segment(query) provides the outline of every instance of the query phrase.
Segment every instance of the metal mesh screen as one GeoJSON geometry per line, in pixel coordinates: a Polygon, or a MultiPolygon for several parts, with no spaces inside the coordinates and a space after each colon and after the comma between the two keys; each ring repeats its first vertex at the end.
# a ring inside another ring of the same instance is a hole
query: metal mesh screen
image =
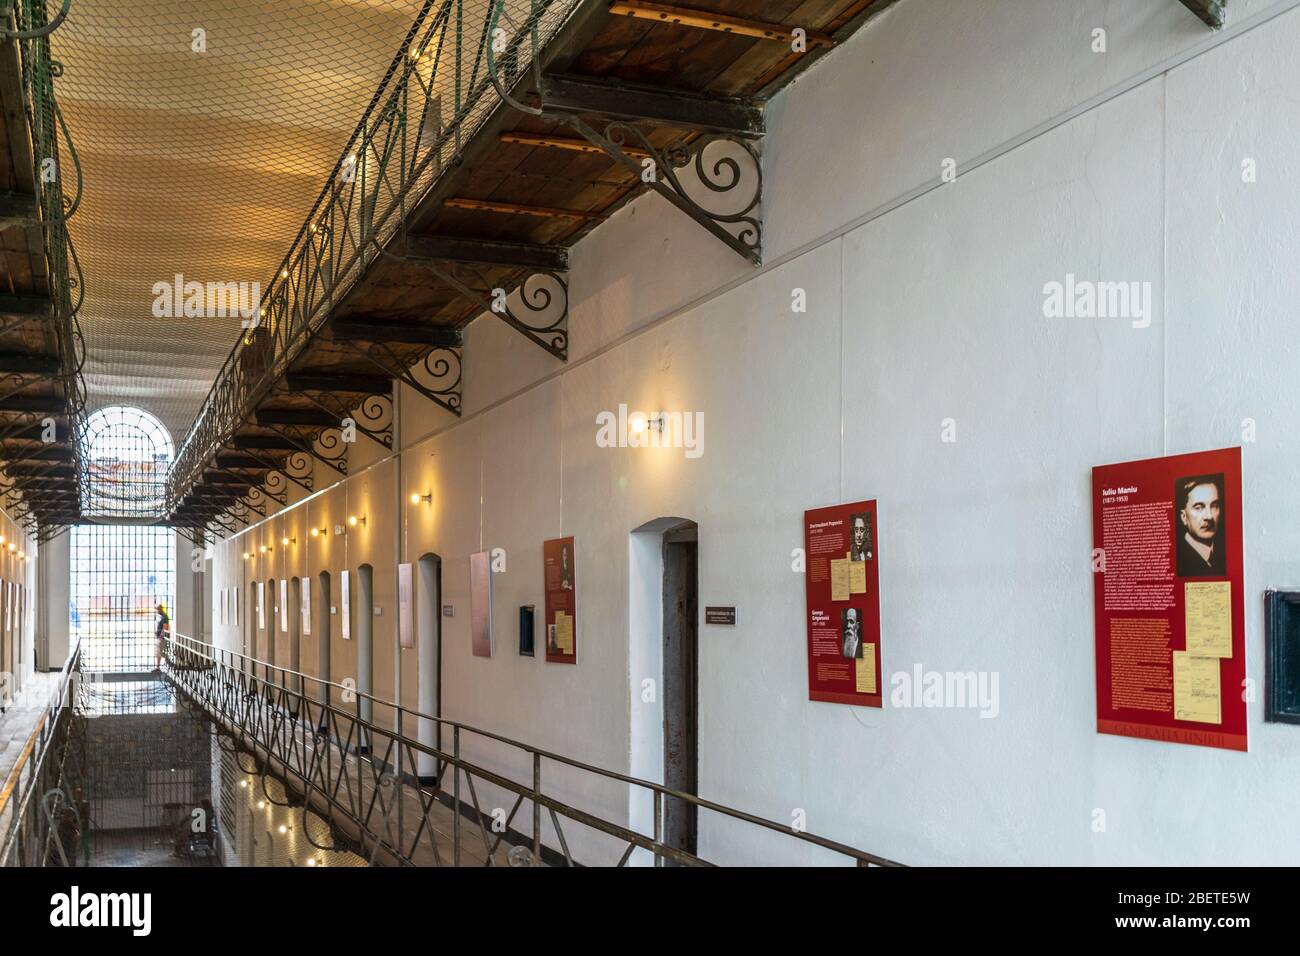
{"type": "Polygon", "coordinates": [[[170,610],[174,606],[175,544],[172,529],[144,526],[83,525],[73,528],[71,563],[71,630],[82,639],[83,671],[109,673],[148,672],[155,665],[154,608],[160,603],[170,610]]]}
{"type": "MultiPolygon", "coordinates": [[[[175,435],[183,435],[240,330],[240,315],[156,316],[161,287],[198,283],[256,282],[269,275],[287,251],[416,16],[427,4],[420,0],[77,0],[67,20],[50,36],[54,55],[64,66],[56,90],[85,174],[84,202],[70,226],[86,274],[86,301],[80,313],[89,351],[85,374],[91,408],[110,400],[135,402],[155,412],[175,435]]],[[[65,147],[60,167],[74,168],[65,147]]]]}

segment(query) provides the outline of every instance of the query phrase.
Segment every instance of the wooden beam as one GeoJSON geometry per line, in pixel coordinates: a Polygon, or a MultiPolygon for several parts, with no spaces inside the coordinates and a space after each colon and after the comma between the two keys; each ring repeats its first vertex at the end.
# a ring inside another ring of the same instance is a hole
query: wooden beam
{"type": "Polygon", "coordinates": [[[620,83],[570,75],[548,75],[542,79],[540,97],[543,109],[575,113],[594,113],[615,119],[656,124],[748,138],[760,137],[764,131],[763,111],[759,106],[748,100],[710,96],[681,90],[620,83]]]}
{"type": "Polygon", "coordinates": [[[348,317],[331,320],[330,327],[332,338],[342,341],[392,342],[396,343],[426,345],[436,347],[459,347],[462,343],[461,331],[452,328],[423,324],[368,321],[360,317],[348,317]]]}
{"type": "Polygon", "coordinates": [[[265,408],[256,410],[255,419],[259,425],[284,425],[314,427],[340,427],[341,419],[319,409],[294,409],[265,408]]]}
{"type": "MultiPolygon", "coordinates": [[[[500,140],[505,143],[523,145],[531,147],[560,149],[591,154],[605,155],[605,151],[582,138],[539,134],[524,133],[511,131],[500,133],[500,140]]],[[[647,150],[624,144],[621,151],[634,158],[644,158],[650,155],[647,150]]]]}
{"type": "Polygon", "coordinates": [[[12,461],[56,461],[69,462],[73,460],[73,452],[71,448],[53,444],[29,449],[0,450],[0,457],[12,461]]]}
{"type": "Polygon", "coordinates": [[[428,235],[418,236],[408,236],[406,255],[408,259],[460,262],[484,265],[494,265],[565,272],[568,268],[568,250],[563,247],[514,242],[428,235]]]}
{"type": "Polygon", "coordinates": [[[63,413],[66,409],[66,400],[57,396],[34,396],[12,395],[0,400],[0,412],[63,413]]]}
{"type": "Polygon", "coordinates": [[[245,435],[235,434],[229,444],[236,449],[294,452],[303,450],[302,446],[278,435],[245,435]]]}
{"type": "Polygon", "coordinates": [[[252,456],[233,453],[225,453],[219,452],[214,459],[217,467],[225,469],[239,469],[269,471],[274,467],[259,459],[252,456]]]}
{"type": "Polygon", "coordinates": [[[509,214],[533,216],[543,218],[553,218],[595,220],[603,220],[605,216],[599,213],[586,211],[497,202],[459,197],[452,197],[444,200],[444,205],[450,207],[509,214]]]}
{"type": "Polygon", "coordinates": [[[375,395],[388,395],[392,389],[392,380],[386,376],[373,374],[312,372],[289,372],[285,378],[285,384],[289,392],[361,393],[375,395]]]}
{"type": "MultiPolygon", "coordinates": [[[[744,36],[780,42],[793,46],[797,25],[791,26],[724,15],[707,11],[637,0],[619,0],[610,5],[609,10],[611,14],[744,36]]],[[[834,38],[822,32],[805,29],[805,42],[808,47],[828,48],[834,45],[834,38]]]]}
{"type": "Polygon", "coordinates": [[[0,230],[16,227],[25,227],[40,226],[41,222],[35,197],[9,191],[0,192],[0,230]]]}
{"type": "Polygon", "coordinates": [[[25,353],[0,353],[0,373],[13,374],[34,374],[51,376],[58,374],[61,366],[60,360],[56,357],[25,353]]]}
{"type": "Polygon", "coordinates": [[[1209,26],[1213,29],[1219,29],[1224,26],[1226,19],[1226,10],[1227,0],[1180,0],[1183,4],[1209,26]]]}
{"type": "Polygon", "coordinates": [[[52,314],[52,302],[48,297],[4,294],[0,294],[0,315],[15,316],[47,316],[52,314]]]}

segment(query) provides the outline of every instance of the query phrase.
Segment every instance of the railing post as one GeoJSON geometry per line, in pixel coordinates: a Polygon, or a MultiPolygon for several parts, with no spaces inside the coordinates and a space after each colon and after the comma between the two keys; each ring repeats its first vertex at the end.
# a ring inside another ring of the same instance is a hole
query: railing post
{"type": "Polygon", "coordinates": [[[458,724],[453,729],[454,816],[453,825],[453,842],[454,852],[453,857],[454,865],[460,867],[460,828],[461,816],[460,793],[460,728],[458,724]]]}
{"type": "Polygon", "coordinates": [[[659,852],[658,847],[661,842],[662,836],[662,821],[663,795],[661,791],[655,789],[654,794],[654,840],[656,844],[654,866],[659,867],[663,866],[663,859],[659,852]]]}
{"type": "Polygon", "coordinates": [[[533,865],[539,865],[541,845],[540,832],[541,808],[540,804],[541,790],[541,755],[535,751],[533,755],[533,820],[532,824],[533,834],[533,865]]]}

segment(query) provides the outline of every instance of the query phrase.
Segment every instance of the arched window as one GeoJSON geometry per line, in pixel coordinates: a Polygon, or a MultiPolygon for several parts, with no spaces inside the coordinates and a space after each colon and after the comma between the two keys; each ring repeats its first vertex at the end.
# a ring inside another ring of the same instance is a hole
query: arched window
{"type": "Polygon", "coordinates": [[[152,670],[155,662],[155,609],[159,604],[174,618],[176,552],[174,531],[169,527],[151,524],[164,512],[165,479],[173,457],[173,443],[165,427],[153,415],[132,406],[105,406],[86,417],[80,450],[88,477],[82,492],[82,510],[86,520],[73,529],[71,563],[72,629],[82,640],[82,664],[85,671],[132,673],[152,670]]]}
{"type": "Polygon", "coordinates": [[[173,441],[166,429],[157,418],[142,409],[115,404],[96,410],[86,418],[82,442],[89,479],[83,492],[83,512],[90,517],[144,517],[160,515],[164,508],[165,481],[174,453],[173,441]]]}

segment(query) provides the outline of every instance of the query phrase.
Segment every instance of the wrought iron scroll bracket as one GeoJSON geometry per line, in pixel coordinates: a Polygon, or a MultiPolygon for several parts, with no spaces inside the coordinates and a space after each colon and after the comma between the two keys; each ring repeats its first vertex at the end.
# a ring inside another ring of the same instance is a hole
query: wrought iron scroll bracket
{"type": "Polygon", "coordinates": [[[762,165],[753,142],[738,136],[702,132],[688,141],[680,138],[662,147],[655,147],[640,127],[624,121],[610,122],[600,131],[578,116],[561,114],[551,117],[569,127],[687,215],[739,255],[755,265],[762,265],[762,224],[758,212],[762,196],[762,165]]]}
{"type": "Polygon", "coordinates": [[[438,346],[425,353],[417,362],[408,366],[382,343],[373,343],[366,349],[351,341],[343,341],[344,345],[379,369],[455,415],[460,416],[462,404],[462,349],[454,346],[438,346]],[[418,366],[425,370],[427,381],[422,381],[413,371],[418,366]]]}

